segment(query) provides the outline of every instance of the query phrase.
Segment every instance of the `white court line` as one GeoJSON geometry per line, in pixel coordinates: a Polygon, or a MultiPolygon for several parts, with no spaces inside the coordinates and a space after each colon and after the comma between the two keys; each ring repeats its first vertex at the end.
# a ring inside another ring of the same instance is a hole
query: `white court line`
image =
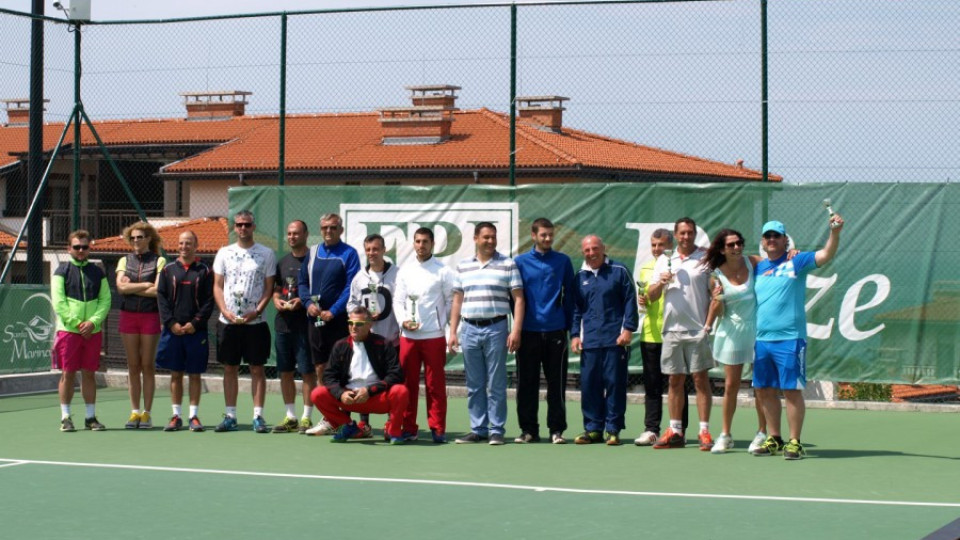
{"type": "Polygon", "coordinates": [[[807,497],[793,497],[750,495],[710,494],[584,489],[507,484],[416,479],[363,477],[260,472],[228,470],[112,464],[30,460],[16,460],[0,458],[0,462],[11,461],[10,465],[30,464],[90,468],[194,473],[239,476],[344,481],[360,481],[380,483],[410,484],[519,490],[524,491],[604,495],[741,500],[846,504],[921,507],[960,508],[960,503],[870,500],[866,499],[846,499],[807,497]]]}
{"type": "Polygon", "coordinates": [[[1,461],[11,461],[7,463],[0,464],[0,468],[8,467],[27,464],[29,462],[19,460],[15,461],[9,460],[0,460],[1,461]]]}

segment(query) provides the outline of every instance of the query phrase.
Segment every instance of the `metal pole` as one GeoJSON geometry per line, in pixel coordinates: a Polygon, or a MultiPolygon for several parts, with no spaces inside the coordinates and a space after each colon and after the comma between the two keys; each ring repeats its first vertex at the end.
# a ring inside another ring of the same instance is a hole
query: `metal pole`
{"type": "Polygon", "coordinates": [[[73,144],[73,209],[71,222],[73,231],[81,228],[80,219],[81,193],[82,188],[81,183],[81,127],[80,108],[76,106],[81,103],[81,25],[79,21],[72,23],[74,34],[74,100],[76,115],[74,123],[73,144]]]}
{"type": "MultiPolygon", "coordinates": [[[[38,17],[31,20],[31,45],[28,135],[27,184],[27,193],[33,195],[34,201],[42,207],[47,206],[43,190],[43,135],[44,83],[44,21],[40,18],[44,13],[44,0],[32,0],[32,14],[38,17]]],[[[27,268],[26,279],[27,283],[43,284],[43,221],[42,214],[34,216],[28,211],[24,224],[28,232],[29,243],[27,247],[27,268]]],[[[19,239],[14,245],[7,263],[8,268],[19,243],[19,239]]],[[[3,278],[7,275],[4,269],[3,278]]],[[[5,282],[0,278],[0,284],[5,282]]]]}
{"type": "Polygon", "coordinates": [[[78,114],[87,125],[97,144],[102,154],[116,176],[127,197],[136,210],[141,221],[147,222],[148,221],[142,208],[130,188],[125,178],[107,149],[91,121],[83,108],[82,104],[78,102],[77,107],[78,114]]]}
{"type": "Polygon", "coordinates": [[[516,96],[517,62],[517,7],[515,3],[510,6],[511,23],[510,64],[510,106],[509,111],[510,119],[509,162],[509,186],[516,186],[516,96]]]}
{"type": "Polygon", "coordinates": [[[762,116],[762,181],[766,183],[769,179],[769,172],[768,109],[768,56],[767,33],[767,0],[761,0],[761,94],[762,116]]]}
{"type": "Polygon", "coordinates": [[[286,88],[287,46],[287,29],[288,17],[285,12],[281,17],[281,46],[280,67],[279,128],[278,185],[283,186],[285,182],[285,128],[286,106],[286,88]]]}

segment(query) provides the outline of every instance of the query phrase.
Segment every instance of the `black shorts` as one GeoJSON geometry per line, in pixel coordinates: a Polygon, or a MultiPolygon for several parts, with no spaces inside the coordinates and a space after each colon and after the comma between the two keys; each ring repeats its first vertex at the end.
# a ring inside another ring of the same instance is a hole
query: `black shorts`
{"type": "Polygon", "coordinates": [[[335,318],[319,327],[315,326],[312,318],[310,319],[308,329],[308,334],[311,358],[314,365],[327,364],[333,345],[338,341],[348,336],[347,317],[344,315],[335,318]]]}
{"type": "Polygon", "coordinates": [[[240,365],[241,360],[250,365],[257,366],[265,365],[270,356],[271,337],[269,327],[267,323],[247,324],[224,324],[218,320],[217,325],[217,359],[219,363],[233,366],[240,365]]]}

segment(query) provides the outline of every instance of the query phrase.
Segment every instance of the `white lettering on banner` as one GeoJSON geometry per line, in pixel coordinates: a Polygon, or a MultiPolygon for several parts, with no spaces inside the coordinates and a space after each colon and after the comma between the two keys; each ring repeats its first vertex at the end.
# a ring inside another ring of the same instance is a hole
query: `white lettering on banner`
{"type": "MultiPolygon", "coordinates": [[[[809,299],[805,305],[805,311],[809,312],[814,305],[830,290],[837,280],[837,274],[828,277],[824,277],[808,274],[806,281],[806,288],[817,290],[813,297],[809,299]]],[[[807,334],[808,338],[825,340],[830,338],[835,319],[831,317],[826,324],[807,323],[807,334]]]]}
{"type": "Polygon", "coordinates": [[[859,280],[850,287],[844,296],[839,313],[839,330],[844,337],[851,341],[862,341],[874,335],[883,330],[886,324],[882,323],[871,329],[862,331],[856,328],[854,315],[858,312],[878,306],[888,297],[891,290],[891,283],[887,276],[880,274],[871,274],[859,280]],[[870,282],[874,283],[876,287],[873,297],[864,304],[856,304],[864,285],[870,282]]]}
{"type": "MultiPolygon", "coordinates": [[[[422,226],[433,230],[435,238],[434,256],[449,267],[454,269],[459,261],[473,256],[476,252],[473,240],[474,228],[477,223],[485,221],[493,223],[497,228],[498,251],[509,256],[515,255],[519,246],[518,229],[519,215],[517,203],[478,202],[474,203],[422,203],[412,204],[369,204],[357,203],[341,204],[339,210],[344,222],[346,243],[359,247],[367,235],[376,233],[384,237],[387,257],[401,266],[410,258],[415,256],[412,243],[414,232],[422,226]]],[[[364,255],[361,251],[360,256],[365,265],[364,255]]]]}
{"type": "MultiPolygon", "coordinates": [[[[11,347],[10,352],[9,363],[25,360],[33,360],[50,355],[50,339],[56,326],[39,315],[35,315],[28,321],[17,320],[3,328],[3,343],[11,347]]],[[[51,298],[45,293],[38,293],[30,296],[23,303],[20,310],[21,313],[27,312],[27,306],[32,300],[44,301],[51,316],[53,312],[51,298]]]]}

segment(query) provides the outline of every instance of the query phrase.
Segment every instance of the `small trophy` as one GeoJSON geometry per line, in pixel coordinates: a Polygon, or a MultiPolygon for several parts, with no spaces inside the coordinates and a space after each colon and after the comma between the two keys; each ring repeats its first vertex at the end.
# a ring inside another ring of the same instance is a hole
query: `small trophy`
{"type": "Polygon", "coordinates": [[[380,311],[379,304],[379,284],[375,275],[371,273],[368,287],[370,291],[370,295],[368,301],[368,309],[370,313],[371,319],[375,320],[380,311]]]}
{"type": "Polygon", "coordinates": [[[296,287],[296,278],[291,276],[286,278],[285,279],[287,287],[286,289],[285,300],[286,303],[284,307],[288,310],[292,310],[294,308],[289,304],[296,296],[294,292],[296,287]]]}
{"type": "Polygon", "coordinates": [[[236,304],[235,319],[235,324],[242,324],[246,321],[243,316],[243,291],[234,291],[233,296],[236,304]]]}
{"type": "Polygon", "coordinates": [[[834,219],[836,214],[832,208],[832,203],[830,198],[825,198],[822,203],[824,207],[828,213],[830,217],[829,225],[831,229],[839,227],[839,223],[834,219]]]}
{"type": "MultiPolygon", "coordinates": [[[[319,303],[320,299],[320,295],[312,295],[310,298],[313,303],[317,305],[318,309],[320,309],[319,303]]],[[[325,322],[318,316],[315,321],[314,324],[315,327],[321,327],[325,325],[325,322]]]]}
{"type": "Polygon", "coordinates": [[[663,255],[667,257],[668,272],[672,274],[672,258],[673,250],[671,249],[665,249],[663,253],[663,255]]]}
{"type": "MultiPolygon", "coordinates": [[[[642,280],[637,280],[636,282],[638,294],[640,296],[645,296],[645,289],[647,285],[647,282],[642,280]]],[[[641,303],[638,298],[638,309],[640,313],[646,313],[647,310],[645,302],[641,303]]]]}
{"type": "Polygon", "coordinates": [[[411,322],[415,325],[419,324],[417,317],[417,300],[419,299],[419,295],[412,294],[408,294],[408,298],[410,299],[411,303],[411,311],[410,318],[411,322]]]}

